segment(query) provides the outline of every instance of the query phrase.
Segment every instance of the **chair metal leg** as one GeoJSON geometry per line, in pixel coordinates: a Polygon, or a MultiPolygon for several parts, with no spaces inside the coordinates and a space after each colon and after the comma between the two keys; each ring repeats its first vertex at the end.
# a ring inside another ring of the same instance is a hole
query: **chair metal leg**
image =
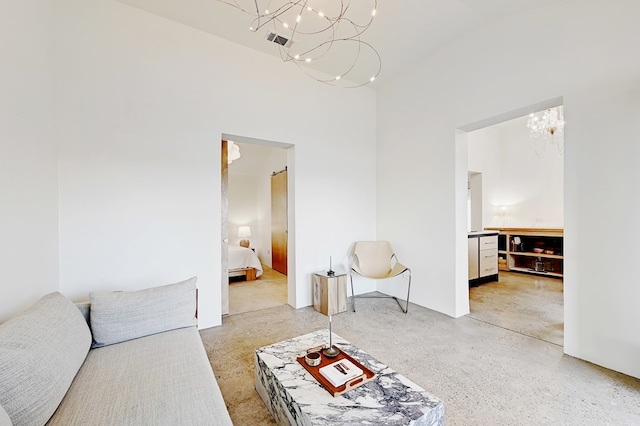
{"type": "MultiPolygon", "coordinates": [[[[404,308],[397,297],[391,296],[362,296],[360,297],[377,298],[392,298],[397,302],[403,313],[408,313],[409,301],[411,281],[411,269],[406,269],[409,273],[408,287],[407,294],[406,303],[404,308]]],[[[355,301],[356,298],[353,285],[353,275],[349,272],[349,276],[351,284],[352,294],[353,312],[356,312],[355,301]]]]}
{"type": "Polygon", "coordinates": [[[352,294],[352,300],[353,312],[356,312],[355,303],[355,299],[356,299],[354,291],[353,282],[353,276],[350,272],[349,275],[351,284],[352,294]]]}
{"type": "Polygon", "coordinates": [[[407,295],[406,303],[406,307],[404,310],[404,314],[408,313],[409,302],[409,298],[411,282],[411,272],[412,271],[408,270],[409,274],[408,288],[407,295]]]}
{"type": "Polygon", "coordinates": [[[404,314],[408,313],[409,302],[409,298],[411,281],[411,272],[412,271],[408,270],[409,274],[408,289],[407,294],[406,303],[405,307],[403,307],[399,300],[395,297],[392,298],[396,300],[396,301],[400,307],[404,314]]]}

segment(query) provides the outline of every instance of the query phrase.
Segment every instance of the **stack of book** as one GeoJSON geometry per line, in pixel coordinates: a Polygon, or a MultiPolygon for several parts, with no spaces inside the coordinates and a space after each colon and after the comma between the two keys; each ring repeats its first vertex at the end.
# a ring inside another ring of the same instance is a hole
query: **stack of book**
{"type": "Polygon", "coordinates": [[[319,371],[334,387],[338,387],[344,384],[350,380],[363,374],[363,370],[355,365],[347,359],[340,359],[340,360],[320,368],[319,371]]]}

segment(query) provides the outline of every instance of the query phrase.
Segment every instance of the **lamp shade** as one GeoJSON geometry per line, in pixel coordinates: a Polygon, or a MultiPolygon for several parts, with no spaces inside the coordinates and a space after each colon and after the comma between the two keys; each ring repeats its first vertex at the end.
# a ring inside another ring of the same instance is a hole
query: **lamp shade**
{"type": "Polygon", "coordinates": [[[251,237],[252,235],[250,226],[239,226],[238,231],[238,237],[243,238],[251,237]]]}
{"type": "Polygon", "coordinates": [[[230,164],[235,160],[239,159],[241,156],[239,146],[232,141],[228,141],[227,148],[228,152],[227,156],[228,164],[230,164]]]}

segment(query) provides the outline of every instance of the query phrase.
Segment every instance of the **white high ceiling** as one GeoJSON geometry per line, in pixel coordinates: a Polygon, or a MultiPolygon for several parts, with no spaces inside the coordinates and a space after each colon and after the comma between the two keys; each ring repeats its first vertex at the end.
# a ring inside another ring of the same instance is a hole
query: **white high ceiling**
{"type": "MultiPolygon", "coordinates": [[[[493,20],[514,13],[563,0],[379,0],[376,17],[371,27],[363,34],[363,39],[375,47],[382,59],[382,71],[374,85],[378,85],[402,75],[404,70],[466,32],[483,25],[489,25],[493,20]]],[[[267,28],[252,34],[248,29],[252,20],[250,16],[217,0],[119,0],[124,3],[266,53],[280,57],[278,46],[265,40],[267,28]]],[[[322,8],[321,4],[336,0],[308,0],[318,11],[322,8]]],[[[373,0],[350,0],[355,3],[365,2],[373,6],[373,0]]],[[[240,3],[252,5],[254,0],[236,0],[240,3]]],[[[267,0],[258,0],[259,5],[267,4],[267,0]]],[[[295,66],[288,63],[282,66],[295,66]]]]}

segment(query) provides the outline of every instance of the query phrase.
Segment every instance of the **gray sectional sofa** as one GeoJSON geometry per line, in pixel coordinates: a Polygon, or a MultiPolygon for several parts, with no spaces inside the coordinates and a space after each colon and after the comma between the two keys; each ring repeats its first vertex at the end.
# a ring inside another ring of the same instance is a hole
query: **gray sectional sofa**
{"type": "Polygon", "coordinates": [[[232,425],[230,418],[196,326],[196,277],[182,282],[135,292],[112,292],[90,293],[91,303],[76,305],[58,292],[45,295],[30,309],[0,325],[0,425],[232,425]]]}

